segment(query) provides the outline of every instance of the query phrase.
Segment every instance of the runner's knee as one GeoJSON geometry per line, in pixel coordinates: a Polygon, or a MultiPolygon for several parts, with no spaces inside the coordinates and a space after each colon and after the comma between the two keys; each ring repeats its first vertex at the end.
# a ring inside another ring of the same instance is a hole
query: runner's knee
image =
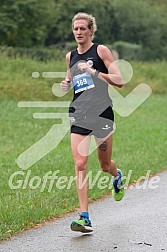
{"type": "Polygon", "coordinates": [[[81,159],[82,160],[77,160],[75,164],[75,167],[76,171],[82,171],[86,170],[86,162],[85,161],[81,159]]]}

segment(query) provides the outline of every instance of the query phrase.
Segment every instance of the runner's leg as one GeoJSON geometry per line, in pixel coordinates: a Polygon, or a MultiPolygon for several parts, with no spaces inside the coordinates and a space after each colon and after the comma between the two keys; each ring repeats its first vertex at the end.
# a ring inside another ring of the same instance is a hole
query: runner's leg
{"type": "Polygon", "coordinates": [[[80,206],[82,212],[88,212],[88,183],[89,182],[85,181],[86,177],[87,163],[88,159],[88,155],[90,143],[90,136],[86,136],[78,134],[72,133],[71,134],[71,147],[74,160],[75,164],[76,182],[76,186],[79,200],[80,206]],[[82,152],[81,150],[79,151],[78,145],[82,142],[82,152]],[[83,184],[82,186],[82,182],[86,182],[83,184]],[[81,154],[84,152],[84,155],[81,154]],[[85,140],[84,141],[84,142],[81,141],[85,140]],[[87,156],[86,154],[87,152],[87,156]]]}
{"type": "Polygon", "coordinates": [[[103,171],[106,172],[110,173],[112,176],[117,177],[118,175],[116,164],[114,160],[111,160],[112,154],[112,135],[109,135],[109,137],[103,138],[99,138],[95,137],[96,142],[98,147],[97,152],[98,150],[98,157],[100,165],[103,171]]]}
{"type": "Polygon", "coordinates": [[[99,162],[103,171],[106,172],[110,173],[113,177],[113,185],[112,194],[115,200],[118,201],[122,200],[122,199],[124,196],[124,188],[122,182],[122,171],[119,169],[117,169],[115,161],[111,160],[112,152],[112,135],[111,135],[106,138],[101,139],[96,137],[96,142],[98,146],[98,154],[99,162]]]}

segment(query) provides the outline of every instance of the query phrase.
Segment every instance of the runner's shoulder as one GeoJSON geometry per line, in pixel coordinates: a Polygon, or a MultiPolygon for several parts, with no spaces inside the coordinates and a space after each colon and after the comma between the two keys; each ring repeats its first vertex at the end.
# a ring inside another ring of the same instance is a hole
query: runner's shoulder
{"type": "Polygon", "coordinates": [[[70,62],[71,52],[68,52],[66,55],[66,61],[69,65],[70,62]]]}
{"type": "Polygon", "coordinates": [[[101,44],[98,45],[98,50],[103,53],[105,53],[111,50],[106,46],[101,44]]]}

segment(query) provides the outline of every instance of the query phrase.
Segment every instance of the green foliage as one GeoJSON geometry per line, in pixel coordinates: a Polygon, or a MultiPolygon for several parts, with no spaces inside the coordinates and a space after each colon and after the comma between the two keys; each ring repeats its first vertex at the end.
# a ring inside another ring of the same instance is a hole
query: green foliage
{"type": "Polygon", "coordinates": [[[124,41],[133,44],[137,44],[142,46],[142,60],[166,59],[167,51],[166,45],[167,43],[167,18],[166,14],[167,10],[167,4],[165,0],[155,1],[157,0],[142,0],[138,1],[134,0],[112,0],[114,1],[106,0],[102,1],[96,0],[89,1],[77,0],[48,0],[47,3],[43,0],[9,0],[7,1],[1,0],[0,19],[0,25],[1,37],[0,44],[3,45],[25,48],[26,47],[37,47],[59,45],[64,48],[68,42],[72,42],[74,40],[71,26],[71,19],[77,12],[82,11],[90,13],[96,17],[98,29],[95,35],[95,42],[105,44],[111,45],[117,41],[124,41]]]}
{"type": "Polygon", "coordinates": [[[141,60],[142,56],[142,49],[141,45],[134,44],[122,41],[118,41],[114,43],[113,46],[114,49],[119,52],[119,58],[122,58],[126,60],[141,60]]]}
{"type": "MultiPolygon", "coordinates": [[[[55,82],[58,83],[64,78],[56,79],[43,78],[42,75],[43,72],[66,72],[66,66],[65,57],[61,60],[55,59],[46,63],[31,59],[27,58],[9,58],[2,54],[0,57],[0,99],[7,97],[11,97],[18,100],[54,100],[56,99],[71,100],[73,90],[68,94],[70,95],[59,98],[52,94],[52,86],[55,82]],[[39,72],[40,75],[39,78],[32,78],[32,72],[39,72]]],[[[150,85],[154,94],[160,94],[167,93],[166,71],[167,67],[167,62],[131,62],[132,67],[134,72],[133,77],[130,82],[126,84],[124,88],[117,90],[126,96],[137,84],[146,83],[150,85]]]]}
{"type": "Polygon", "coordinates": [[[1,53],[9,57],[14,58],[21,57],[25,57],[38,60],[48,62],[46,61],[53,60],[58,60],[64,58],[66,53],[65,48],[64,50],[59,48],[60,47],[48,48],[29,48],[13,47],[9,47],[1,46],[0,49],[0,53],[1,53]]]}
{"type": "Polygon", "coordinates": [[[74,50],[77,46],[77,45],[75,41],[73,42],[68,42],[65,44],[66,50],[66,51],[70,51],[74,50]]]}
{"type": "Polygon", "coordinates": [[[46,5],[45,1],[33,0],[28,0],[24,1],[20,0],[12,0],[8,1],[3,1],[0,11],[0,16],[1,44],[4,45],[12,46],[29,47],[39,45],[43,46],[47,35],[47,25],[50,20],[51,14],[48,18],[48,12],[51,13],[51,8],[53,5],[52,0],[48,0],[48,4],[46,5]]]}
{"type": "Polygon", "coordinates": [[[46,63],[35,60],[26,57],[24,58],[20,57],[12,58],[8,58],[3,53],[0,57],[0,98],[11,97],[18,100],[33,100],[31,99],[38,100],[54,100],[57,98],[53,95],[52,90],[52,85],[56,82],[60,83],[60,79],[53,79],[43,78],[42,75],[43,72],[66,72],[66,67],[65,56],[62,62],[61,60],[55,59],[46,63]],[[32,72],[39,72],[39,78],[32,78],[32,72]]]}
{"type": "Polygon", "coordinates": [[[148,1],[141,0],[141,1],[128,0],[124,0],[120,1],[114,0],[113,2],[117,31],[116,39],[127,41],[133,43],[141,44],[143,48],[142,53],[142,58],[147,59],[164,58],[161,51],[164,46],[164,42],[167,41],[167,19],[164,8],[161,8],[157,5],[153,5],[148,1]]]}

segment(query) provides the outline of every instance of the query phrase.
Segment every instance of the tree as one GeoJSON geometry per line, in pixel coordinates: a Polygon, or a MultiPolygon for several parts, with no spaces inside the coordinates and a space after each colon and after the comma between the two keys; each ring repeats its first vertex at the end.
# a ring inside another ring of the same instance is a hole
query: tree
{"type": "Polygon", "coordinates": [[[1,39],[1,45],[16,46],[24,47],[28,47],[40,45],[43,45],[47,35],[47,25],[49,22],[52,15],[52,7],[54,2],[51,0],[47,0],[50,2],[46,5],[44,0],[40,1],[41,0],[28,0],[24,1],[20,0],[11,0],[7,1],[2,1],[2,4],[0,12],[0,17],[1,23],[0,21],[1,39]]]}
{"type": "Polygon", "coordinates": [[[127,41],[133,43],[141,44],[143,47],[143,51],[147,58],[159,58],[163,44],[165,38],[165,43],[167,42],[165,34],[167,29],[167,20],[166,15],[164,10],[156,5],[152,5],[150,1],[146,1],[142,0],[138,1],[130,0],[125,0],[119,1],[115,0],[113,1],[114,11],[114,16],[115,22],[119,31],[119,40],[127,41]]]}

